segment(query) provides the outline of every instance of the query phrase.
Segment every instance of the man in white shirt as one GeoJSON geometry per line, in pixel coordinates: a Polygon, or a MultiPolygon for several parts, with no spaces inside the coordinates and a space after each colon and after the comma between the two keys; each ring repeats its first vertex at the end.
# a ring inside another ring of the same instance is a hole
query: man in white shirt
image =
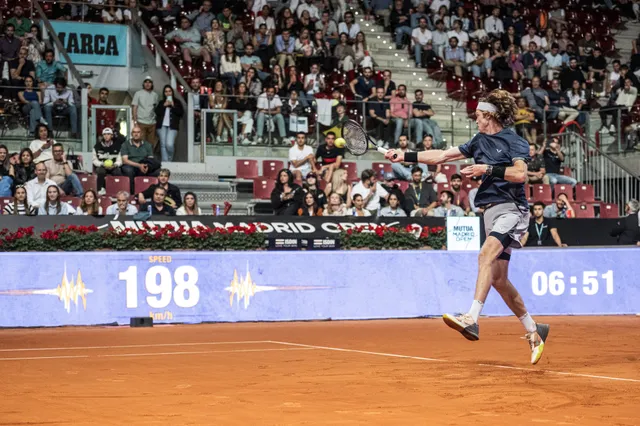
{"type": "Polygon", "coordinates": [[[535,41],[538,50],[545,49],[547,45],[546,39],[539,37],[536,33],[536,29],[534,26],[530,26],[528,30],[528,34],[522,37],[521,42],[521,46],[523,51],[527,51],[530,43],[535,41]]]}
{"type": "Polygon", "coordinates": [[[46,178],[47,170],[45,164],[41,162],[36,164],[35,168],[36,178],[29,181],[25,184],[27,195],[27,200],[29,205],[38,208],[46,203],[47,189],[50,186],[56,186],[55,182],[46,178]]]}
{"type": "Polygon", "coordinates": [[[269,5],[265,5],[262,9],[261,14],[257,15],[254,22],[254,29],[257,31],[260,27],[261,24],[265,24],[268,31],[275,32],[276,28],[274,18],[270,16],[271,12],[271,9],[269,5]]]}
{"type": "Polygon", "coordinates": [[[300,131],[296,136],[296,144],[289,149],[289,154],[288,158],[290,163],[289,170],[293,173],[296,180],[304,180],[310,171],[315,168],[315,156],[312,148],[306,145],[306,134],[300,131]]]}
{"type": "Polygon", "coordinates": [[[105,214],[109,215],[132,216],[138,213],[138,209],[134,206],[128,203],[129,198],[130,196],[128,192],[124,191],[119,191],[116,195],[116,203],[108,206],[105,214]]]}
{"type": "Polygon", "coordinates": [[[448,11],[450,11],[450,0],[433,0],[433,1],[430,6],[430,11],[431,9],[432,13],[437,14],[441,6],[446,6],[448,11]]]}
{"type": "Polygon", "coordinates": [[[258,111],[257,116],[257,129],[256,127],[257,143],[260,144],[263,142],[263,135],[265,122],[269,121],[271,125],[275,124],[283,144],[288,144],[284,119],[282,113],[281,114],[282,103],[279,97],[275,92],[275,87],[267,87],[266,91],[259,96],[257,102],[257,107],[258,111]]]}
{"type": "Polygon", "coordinates": [[[416,65],[417,68],[422,67],[422,50],[432,50],[432,35],[431,31],[427,29],[427,21],[425,17],[419,19],[419,26],[412,31],[412,42],[414,46],[414,50],[416,65]]]}
{"type": "Polygon", "coordinates": [[[387,199],[389,195],[387,191],[382,186],[377,184],[375,171],[371,169],[366,169],[361,174],[361,181],[354,186],[351,191],[352,197],[359,193],[363,197],[365,209],[369,211],[373,216],[377,215],[380,205],[380,199],[387,199]]]}
{"type": "Polygon", "coordinates": [[[449,39],[446,32],[444,30],[445,26],[443,20],[436,20],[436,30],[432,34],[432,43],[433,49],[438,57],[443,57],[445,47],[448,43],[449,39]]]}
{"type": "Polygon", "coordinates": [[[500,7],[495,7],[492,12],[492,15],[485,19],[485,30],[488,35],[494,38],[500,39],[504,31],[503,21],[499,18],[500,14],[500,7]]]}
{"type": "Polygon", "coordinates": [[[60,77],[55,79],[54,84],[49,86],[45,89],[44,106],[45,118],[49,126],[49,130],[54,130],[52,128],[54,111],[56,116],[68,116],[70,121],[71,133],[72,138],[78,137],[78,124],[77,109],[74,101],[73,92],[67,88],[67,83],[66,79],[60,77]]]}
{"type": "Polygon", "coordinates": [[[615,133],[618,120],[623,118],[618,116],[622,113],[627,115],[635,103],[638,94],[638,90],[632,86],[632,82],[630,78],[626,78],[624,82],[624,87],[619,89],[618,90],[614,105],[601,108],[599,113],[601,118],[601,127],[600,132],[606,133],[608,132],[615,133]],[[608,130],[606,125],[608,116],[612,116],[612,120],[608,130]]]}
{"type": "Polygon", "coordinates": [[[311,106],[315,99],[315,94],[319,93],[325,89],[325,83],[323,77],[319,73],[319,64],[312,64],[310,70],[310,72],[305,76],[304,81],[304,87],[305,97],[308,105],[311,106]]]}
{"type": "Polygon", "coordinates": [[[452,37],[456,37],[458,40],[458,46],[465,48],[467,47],[469,41],[469,37],[468,33],[462,30],[462,22],[458,19],[453,21],[452,27],[453,25],[453,30],[449,31],[447,35],[449,39],[452,37]]]}
{"type": "Polygon", "coordinates": [[[344,15],[344,22],[341,22],[338,27],[338,34],[344,33],[342,32],[347,33],[350,41],[354,41],[357,35],[360,31],[359,24],[355,23],[354,22],[353,12],[347,11],[344,15]]]}
{"type": "Polygon", "coordinates": [[[309,12],[310,18],[312,22],[316,21],[320,18],[318,8],[313,4],[313,0],[306,0],[306,2],[300,5],[296,10],[296,14],[299,20],[305,10],[309,12]]]}
{"type": "Polygon", "coordinates": [[[545,54],[547,64],[547,68],[548,80],[551,81],[559,77],[563,64],[563,57],[559,53],[559,47],[557,43],[553,43],[550,51],[545,54]]]}

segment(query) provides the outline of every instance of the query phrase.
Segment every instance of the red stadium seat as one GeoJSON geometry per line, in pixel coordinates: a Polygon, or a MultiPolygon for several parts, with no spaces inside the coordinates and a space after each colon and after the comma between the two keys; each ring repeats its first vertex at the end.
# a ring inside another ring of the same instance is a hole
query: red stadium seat
{"type": "Polygon", "coordinates": [[[110,196],[114,196],[120,191],[130,192],[130,179],[125,176],[109,176],[108,174],[105,178],[105,185],[106,195],[110,196]]]}
{"type": "Polygon", "coordinates": [[[554,189],[553,193],[557,199],[559,194],[563,193],[566,194],[569,201],[573,201],[574,200],[573,193],[573,188],[571,185],[563,184],[556,184],[555,186],[554,184],[554,189]]]}
{"type": "Polygon", "coordinates": [[[236,177],[239,179],[254,179],[259,177],[258,166],[258,161],[249,159],[236,159],[236,177]]]}
{"type": "Polygon", "coordinates": [[[618,218],[619,216],[619,208],[617,204],[611,203],[600,203],[600,217],[603,218],[618,218]]]}
{"type": "Polygon", "coordinates": [[[533,202],[532,191],[531,185],[529,184],[525,184],[524,188],[526,197],[528,202],[531,203],[533,202]]]}
{"type": "Polygon", "coordinates": [[[341,163],[343,167],[347,172],[347,181],[350,182],[354,182],[359,180],[359,178],[357,168],[357,164],[354,162],[346,162],[344,161],[341,163]]]}
{"type": "Polygon", "coordinates": [[[103,197],[98,200],[98,201],[103,210],[103,214],[107,214],[106,213],[107,208],[113,203],[109,197],[103,197]]]}
{"type": "Polygon", "coordinates": [[[8,204],[12,203],[13,202],[13,198],[11,197],[0,197],[0,214],[3,214],[4,207],[8,204]]]}
{"type": "Polygon", "coordinates": [[[393,171],[391,165],[391,163],[385,162],[373,162],[372,165],[372,169],[377,173],[379,177],[384,173],[391,172],[393,171]]]}
{"type": "Polygon", "coordinates": [[[472,95],[467,97],[466,104],[466,111],[469,118],[475,118],[475,113],[479,100],[479,99],[477,95],[472,95]]]}
{"type": "Polygon", "coordinates": [[[154,177],[139,176],[134,178],[134,194],[138,194],[146,190],[152,185],[158,184],[158,178],[154,177]]]}
{"type": "Polygon", "coordinates": [[[448,183],[439,183],[435,186],[437,186],[437,188],[436,192],[439,194],[444,191],[446,190],[451,191],[451,185],[448,183]]]}
{"type": "Polygon", "coordinates": [[[594,218],[595,216],[594,208],[593,204],[583,203],[582,203],[575,205],[574,208],[576,214],[576,218],[594,218]]]}
{"type": "Polygon", "coordinates": [[[576,196],[576,201],[581,202],[595,202],[594,190],[593,186],[588,184],[579,184],[575,186],[576,196]]]}
{"type": "Polygon", "coordinates": [[[79,177],[80,181],[85,192],[91,189],[97,192],[97,176],[95,175],[86,175],[79,177]]]}
{"type": "Polygon", "coordinates": [[[77,197],[75,197],[65,196],[60,198],[60,201],[63,202],[70,204],[74,209],[76,209],[80,206],[81,200],[82,202],[81,198],[77,197]]]}
{"type": "Polygon", "coordinates": [[[534,184],[532,187],[532,197],[533,201],[540,201],[546,204],[550,204],[552,201],[552,193],[550,185],[544,184],[534,184]]]}
{"type": "Polygon", "coordinates": [[[254,181],[253,188],[253,195],[254,199],[261,200],[270,200],[271,194],[275,186],[275,180],[269,178],[259,177],[252,180],[254,181]]]}
{"type": "Polygon", "coordinates": [[[452,164],[443,164],[441,167],[441,173],[442,173],[446,176],[448,181],[450,181],[453,174],[457,174],[458,173],[457,166],[452,164]]]}
{"type": "Polygon", "coordinates": [[[273,180],[277,179],[278,172],[284,168],[284,162],[280,160],[262,160],[262,176],[266,178],[273,179],[273,180]]]}

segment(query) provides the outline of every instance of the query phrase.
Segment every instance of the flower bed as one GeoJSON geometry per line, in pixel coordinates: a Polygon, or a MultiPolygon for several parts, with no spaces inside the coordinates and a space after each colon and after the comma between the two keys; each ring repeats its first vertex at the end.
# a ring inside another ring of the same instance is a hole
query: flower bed
{"type": "Polygon", "coordinates": [[[342,231],[340,236],[341,248],[346,249],[370,249],[374,250],[387,249],[446,249],[446,231],[444,227],[431,227],[424,226],[421,230],[411,226],[403,228],[389,227],[382,225],[374,226],[371,225],[367,226],[361,226],[342,231]]]}

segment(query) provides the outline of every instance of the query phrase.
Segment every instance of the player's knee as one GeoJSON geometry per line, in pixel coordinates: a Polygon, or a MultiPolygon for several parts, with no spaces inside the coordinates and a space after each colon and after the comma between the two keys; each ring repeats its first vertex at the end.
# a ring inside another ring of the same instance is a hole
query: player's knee
{"type": "Polygon", "coordinates": [[[485,250],[481,250],[478,256],[478,264],[480,267],[487,266],[491,266],[494,260],[494,256],[489,253],[489,252],[485,250]]]}

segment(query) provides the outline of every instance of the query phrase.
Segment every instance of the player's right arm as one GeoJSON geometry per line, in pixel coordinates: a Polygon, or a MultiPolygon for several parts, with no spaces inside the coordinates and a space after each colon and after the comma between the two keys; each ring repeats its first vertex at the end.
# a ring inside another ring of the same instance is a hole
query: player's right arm
{"type": "MultiPolygon", "coordinates": [[[[436,165],[467,158],[460,150],[458,147],[453,147],[446,150],[434,150],[422,151],[418,153],[418,162],[430,165],[436,165]]],[[[385,154],[385,158],[395,163],[404,161],[404,152],[394,150],[390,150],[385,154]],[[397,157],[393,157],[396,155],[397,153],[397,157]]]]}

